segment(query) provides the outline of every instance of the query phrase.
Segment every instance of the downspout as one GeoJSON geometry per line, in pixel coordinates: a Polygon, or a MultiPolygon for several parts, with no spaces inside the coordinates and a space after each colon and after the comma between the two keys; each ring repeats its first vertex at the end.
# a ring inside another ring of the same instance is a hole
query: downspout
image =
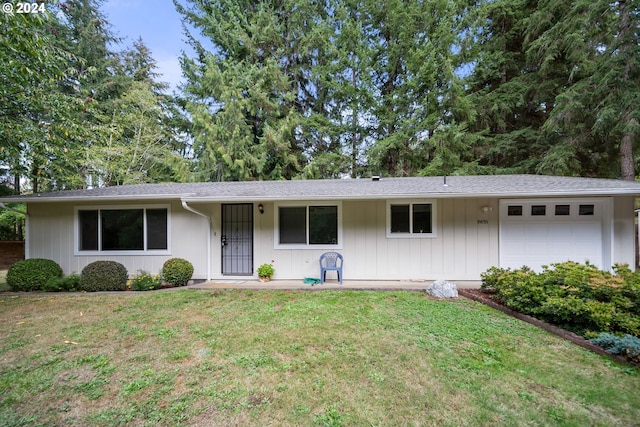
{"type": "Polygon", "coordinates": [[[189,206],[185,200],[181,200],[182,207],[186,210],[195,214],[203,217],[207,219],[208,226],[207,241],[207,281],[211,281],[211,232],[212,224],[211,217],[189,206]]]}
{"type": "Polygon", "coordinates": [[[24,247],[25,259],[29,258],[29,251],[30,247],[29,242],[29,213],[18,210],[5,205],[3,202],[0,202],[0,209],[5,209],[25,216],[25,228],[24,232],[25,234],[24,247]]]}

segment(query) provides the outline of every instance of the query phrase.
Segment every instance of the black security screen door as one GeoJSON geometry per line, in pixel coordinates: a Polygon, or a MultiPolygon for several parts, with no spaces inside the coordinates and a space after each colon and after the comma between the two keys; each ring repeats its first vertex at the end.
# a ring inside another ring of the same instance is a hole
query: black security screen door
{"type": "Polygon", "coordinates": [[[222,233],[221,237],[222,253],[222,274],[227,275],[253,275],[253,204],[224,204],[222,207],[222,233]]]}

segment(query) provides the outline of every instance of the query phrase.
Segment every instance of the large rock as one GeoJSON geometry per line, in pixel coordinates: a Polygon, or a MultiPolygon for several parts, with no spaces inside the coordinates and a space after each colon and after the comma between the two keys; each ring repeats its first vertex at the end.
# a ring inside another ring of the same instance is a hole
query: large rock
{"type": "Polygon", "coordinates": [[[458,296],[457,286],[455,283],[443,280],[439,280],[432,283],[426,291],[428,294],[438,298],[457,298],[458,296]]]}

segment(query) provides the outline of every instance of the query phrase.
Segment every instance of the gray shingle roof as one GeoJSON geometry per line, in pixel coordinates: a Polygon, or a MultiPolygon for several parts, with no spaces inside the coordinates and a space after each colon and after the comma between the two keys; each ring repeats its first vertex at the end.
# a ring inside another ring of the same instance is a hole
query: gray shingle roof
{"type": "Polygon", "coordinates": [[[423,198],[472,197],[504,197],[620,195],[624,194],[640,196],[640,182],[618,180],[530,175],[487,175],[483,176],[451,176],[446,178],[440,177],[383,178],[378,181],[367,179],[317,180],[271,181],[146,184],[119,186],[81,190],[75,190],[0,198],[0,202],[29,202],[123,200],[151,200],[222,201],[310,200],[380,199],[414,197],[423,198]]]}

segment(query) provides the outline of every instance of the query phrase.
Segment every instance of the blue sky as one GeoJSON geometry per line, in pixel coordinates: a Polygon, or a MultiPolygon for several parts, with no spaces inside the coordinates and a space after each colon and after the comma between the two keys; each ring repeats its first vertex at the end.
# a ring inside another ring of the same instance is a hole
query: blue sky
{"type": "Polygon", "coordinates": [[[159,80],[170,84],[173,90],[182,80],[179,58],[182,50],[191,51],[185,41],[185,37],[182,32],[181,17],[171,0],[105,0],[102,5],[101,10],[112,25],[112,31],[118,36],[124,39],[121,45],[116,50],[121,50],[130,45],[141,36],[146,46],[151,50],[153,58],[157,61],[158,71],[162,76],[159,80]]]}

